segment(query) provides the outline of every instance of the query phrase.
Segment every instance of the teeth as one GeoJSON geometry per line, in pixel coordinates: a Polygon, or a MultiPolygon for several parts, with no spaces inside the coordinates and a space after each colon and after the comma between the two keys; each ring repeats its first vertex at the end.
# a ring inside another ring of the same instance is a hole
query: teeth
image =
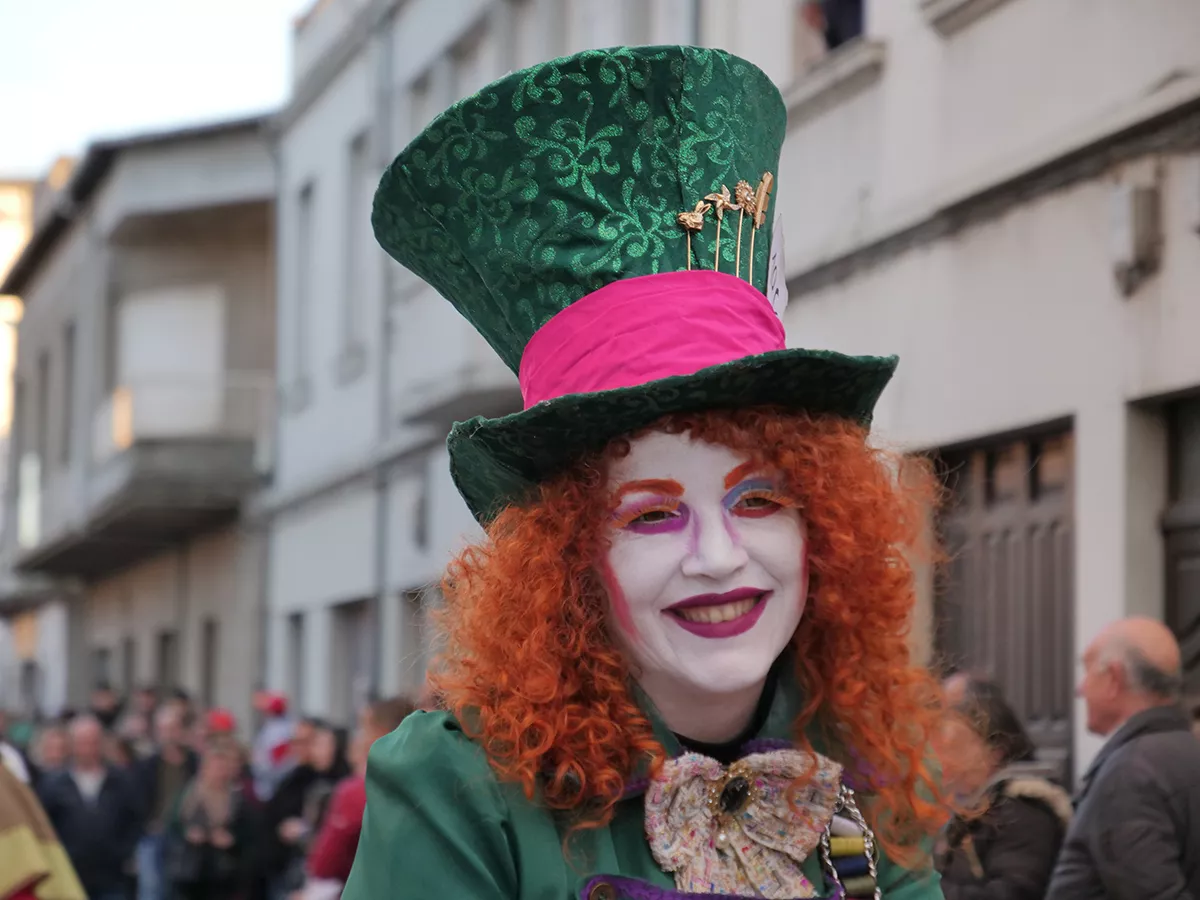
{"type": "Polygon", "coordinates": [[[686,608],[674,610],[677,615],[688,621],[699,623],[715,624],[736,619],[750,612],[761,597],[754,597],[719,605],[686,608]]]}

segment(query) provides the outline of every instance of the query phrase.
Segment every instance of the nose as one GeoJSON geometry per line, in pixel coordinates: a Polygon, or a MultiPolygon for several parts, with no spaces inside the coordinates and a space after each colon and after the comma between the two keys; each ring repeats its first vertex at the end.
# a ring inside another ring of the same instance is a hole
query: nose
{"type": "Polygon", "coordinates": [[[682,574],[691,577],[705,577],[717,580],[725,579],[741,570],[748,563],[748,553],[727,524],[723,515],[697,516],[693,519],[696,532],[693,537],[694,545],[685,558],[682,565],[682,574]]]}

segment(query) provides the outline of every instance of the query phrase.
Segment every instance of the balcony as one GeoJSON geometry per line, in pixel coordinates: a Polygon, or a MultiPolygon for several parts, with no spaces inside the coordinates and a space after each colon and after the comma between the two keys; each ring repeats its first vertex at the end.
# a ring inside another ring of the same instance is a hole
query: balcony
{"type": "Polygon", "coordinates": [[[21,572],[13,568],[12,547],[6,547],[0,553],[0,618],[15,616],[39,606],[46,601],[63,596],[70,592],[71,585],[42,574],[21,572]]]}
{"type": "Polygon", "coordinates": [[[477,415],[498,416],[517,411],[523,407],[517,379],[475,329],[447,302],[426,285],[416,281],[398,318],[397,349],[391,375],[399,419],[415,424],[430,425],[447,431],[451,424],[477,415]]]}
{"type": "Polygon", "coordinates": [[[147,379],[117,386],[93,416],[89,462],[80,473],[65,472],[48,481],[40,477],[40,465],[34,460],[23,461],[20,486],[18,566],[22,571],[87,579],[99,577],[167,548],[198,533],[233,521],[244,497],[258,485],[271,459],[270,438],[273,426],[273,379],[265,373],[227,373],[224,377],[203,379],[171,378],[147,379]]]}

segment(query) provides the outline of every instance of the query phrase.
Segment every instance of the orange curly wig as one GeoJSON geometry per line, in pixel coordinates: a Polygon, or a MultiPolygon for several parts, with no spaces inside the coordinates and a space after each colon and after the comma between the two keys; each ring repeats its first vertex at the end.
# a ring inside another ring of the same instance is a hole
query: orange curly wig
{"type": "MultiPolygon", "coordinates": [[[[808,703],[795,723],[796,743],[807,748],[813,732],[869,781],[867,812],[892,858],[904,858],[945,823],[948,809],[930,767],[930,750],[942,719],[941,691],[926,670],[911,663],[907,637],[915,596],[909,554],[924,543],[926,517],[939,492],[928,466],[897,480],[902,458],[868,446],[864,429],[845,421],[758,409],[668,416],[653,427],[728,447],[777,475],[806,518],[810,572],[810,601],[793,640],[796,674],[808,703]]],[[[446,605],[440,621],[445,642],[434,679],[446,705],[486,751],[496,773],[552,808],[576,811],[579,828],[606,824],[638,764],[661,765],[665,754],[629,690],[630,669],[606,631],[606,601],[596,566],[606,548],[612,500],[605,488],[608,462],[628,452],[627,438],[544,484],[530,503],[504,511],[490,526],[486,543],[468,548],[451,563],[444,582],[446,605]]]]}

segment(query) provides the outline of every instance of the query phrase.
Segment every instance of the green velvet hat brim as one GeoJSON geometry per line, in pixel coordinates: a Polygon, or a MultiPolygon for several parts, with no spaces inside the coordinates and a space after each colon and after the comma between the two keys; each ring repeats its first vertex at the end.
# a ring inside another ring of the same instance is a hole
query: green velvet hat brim
{"type": "Polygon", "coordinates": [[[603,450],[613,439],[640,431],[669,414],[767,406],[814,415],[832,415],[870,426],[874,406],[897,366],[897,357],[853,357],[827,351],[788,349],[744,358],[686,375],[666,378],[633,387],[565,396],[537,404],[533,408],[496,419],[477,417],[453,426],[448,442],[452,478],[477,521],[485,525],[505,508],[528,501],[540,482],[561,472],[583,456],[603,450]]]}

